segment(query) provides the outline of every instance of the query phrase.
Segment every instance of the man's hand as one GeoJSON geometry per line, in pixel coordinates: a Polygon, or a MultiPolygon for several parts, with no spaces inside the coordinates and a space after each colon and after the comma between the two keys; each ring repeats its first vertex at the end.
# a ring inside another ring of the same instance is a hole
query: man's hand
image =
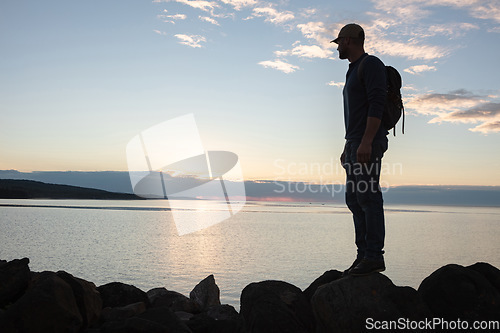
{"type": "Polygon", "coordinates": [[[366,163],[370,162],[371,159],[372,145],[367,143],[361,142],[361,143],[358,148],[357,153],[357,162],[360,163],[366,163]]]}

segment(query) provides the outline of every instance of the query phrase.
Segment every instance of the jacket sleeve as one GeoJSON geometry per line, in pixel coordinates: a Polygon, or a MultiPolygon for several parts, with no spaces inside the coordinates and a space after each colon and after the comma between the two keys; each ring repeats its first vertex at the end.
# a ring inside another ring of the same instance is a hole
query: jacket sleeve
{"type": "Polygon", "coordinates": [[[386,69],[382,61],[372,55],[366,59],[363,69],[363,75],[366,92],[369,105],[368,112],[368,117],[375,117],[381,119],[385,108],[387,95],[386,69]]]}

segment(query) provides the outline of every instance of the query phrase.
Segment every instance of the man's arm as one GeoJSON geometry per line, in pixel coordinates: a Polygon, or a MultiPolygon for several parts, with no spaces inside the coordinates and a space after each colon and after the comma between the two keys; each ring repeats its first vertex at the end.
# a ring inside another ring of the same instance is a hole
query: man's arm
{"type": "Polygon", "coordinates": [[[372,149],[372,143],[375,136],[380,126],[381,119],[374,117],[367,117],[367,123],[364,135],[357,151],[357,163],[366,163],[370,162],[372,149]]]}
{"type": "Polygon", "coordinates": [[[386,70],[384,64],[377,58],[371,57],[367,59],[363,72],[369,107],[368,110],[367,122],[364,134],[360,145],[357,151],[357,162],[362,163],[370,163],[373,140],[381,124],[381,119],[384,111],[387,93],[386,88],[386,70]]]}

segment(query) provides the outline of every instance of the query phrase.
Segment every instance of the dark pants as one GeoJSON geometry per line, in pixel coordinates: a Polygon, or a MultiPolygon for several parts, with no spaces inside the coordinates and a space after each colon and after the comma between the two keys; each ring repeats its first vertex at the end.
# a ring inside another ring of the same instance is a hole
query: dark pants
{"type": "Polygon", "coordinates": [[[348,207],[353,215],[355,230],[355,241],[359,258],[382,259],[384,251],[385,225],[384,220],[383,199],[379,184],[381,168],[381,160],[388,147],[387,142],[374,142],[372,146],[371,162],[362,165],[357,162],[356,154],[360,143],[348,141],[345,148],[345,161],[344,166],[347,174],[345,199],[348,207]]]}

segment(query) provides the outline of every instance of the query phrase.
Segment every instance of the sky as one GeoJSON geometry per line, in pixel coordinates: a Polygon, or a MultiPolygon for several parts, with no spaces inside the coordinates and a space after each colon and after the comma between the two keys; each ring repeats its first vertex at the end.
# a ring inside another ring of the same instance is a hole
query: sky
{"type": "Polygon", "coordinates": [[[355,22],[363,26],[366,33],[365,50],[399,70],[403,79],[403,98],[406,111],[405,135],[397,124],[396,136],[389,134],[389,149],[384,157],[383,181],[385,185],[500,185],[500,63],[500,2],[496,0],[390,0],[355,1],[157,0],[59,1],[3,0],[0,7],[0,170],[41,171],[127,171],[126,146],[133,137],[155,125],[186,114],[194,115],[205,150],[223,150],[237,153],[245,180],[307,181],[319,184],[344,182],[344,173],[338,161],[344,145],[342,91],[348,61],[339,59],[333,39],[344,24],[355,22]]]}

